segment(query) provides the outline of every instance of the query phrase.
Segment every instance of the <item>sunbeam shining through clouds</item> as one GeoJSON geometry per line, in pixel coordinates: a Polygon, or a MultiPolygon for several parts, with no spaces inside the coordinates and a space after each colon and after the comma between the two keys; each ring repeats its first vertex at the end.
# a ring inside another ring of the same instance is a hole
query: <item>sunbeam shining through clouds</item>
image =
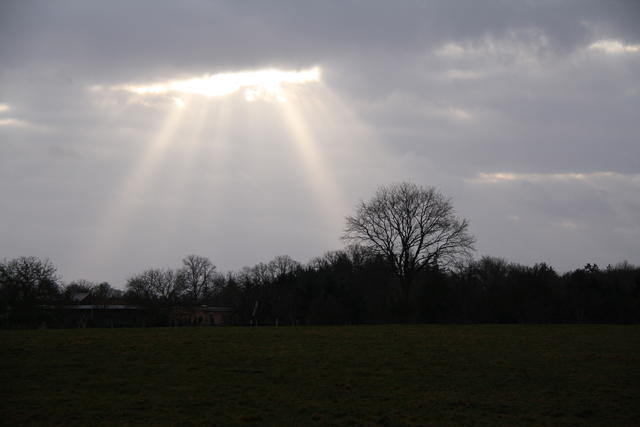
{"type": "MultiPolygon", "coordinates": [[[[269,183],[280,180],[288,181],[286,185],[306,189],[304,205],[322,214],[322,219],[317,222],[319,234],[338,235],[348,208],[329,159],[341,150],[340,158],[364,159],[364,150],[359,149],[356,136],[350,138],[351,153],[347,154],[339,138],[328,138],[327,133],[338,121],[355,124],[357,120],[320,80],[320,67],[296,71],[272,69],[219,73],[197,78],[167,80],[160,83],[101,85],[90,87],[89,93],[96,98],[115,97],[115,103],[124,104],[119,114],[123,118],[132,110],[142,108],[157,127],[155,132],[138,144],[140,148],[128,173],[123,174],[117,189],[103,211],[96,238],[92,258],[115,261],[132,231],[146,226],[149,220],[144,220],[152,206],[156,206],[154,220],[175,224],[199,211],[193,208],[199,193],[206,194],[207,200],[220,200],[233,181],[241,180],[240,188],[248,186],[254,191],[270,194],[274,191],[269,183]],[[283,178],[278,178],[273,168],[276,163],[283,178]],[[233,167],[228,164],[235,158],[243,160],[233,167]],[[264,145],[265,135],[272,143],[264,145]]],[[[272,200],[252,201],[249,212],[255,213],[257,221],[270,217],[276,206],[284,203],[282,193],[272,200]]],[[[207,209],[213,218],[221,215],[220,204],[207,209]]],[[[234,196],[233,205],[242,199],[240,191],[234,196]]],[[[175,228],[170,227],[160,227],[162,234],[175,228]]],[[[370,137],[370,154],[375,150],[370,137]]]]}
{"type": "Polygon", "coordinates": [[[625,259],[638,264],[640,233],[640,121],[636,120],[640,109],[640,3],[631,1],[568,0],[561,2],[509,2],[486,0],[427,2],[318,2],[205,0],[138,0],[37,2],[0,0],[0,259],[25,254],[51,258],[66,279],[105,280],[120,288],[143,266],[167,266],[189,253],[210,256],[221,271],[230,272],[285,253],[302,262],[343,246],[344,219],[380,186],[405,181],[438,188],[451,199],[477,239],[477,256],[491,255],[526,264],[546,261],[562,272],[593,262],[606,266],[625,259]]]}
{"type": "MultiPolygon", "coordinates": [[[[110,90],[123,90],[139,95],[170,95],[192,94],[201,95],[207,97],[222,97],[242,91],[246,101],[265,100],[274,100],[280,102],[286,102],[285,87],[289,85],[303,84],[311,82],[318,82],[320,78],[320,67],[316,67],[297,71],[273,69],[266,69],[247,71],[229,72],[207,75],[201,77],[146,84],[127,84],[111,86],[110,90]]],[[[184,108],[185,104],[181,97],[174,97],[177,106],[184,108]]],[[[100,90],[102,86],[96,86],[95,89],[100,90]]]]}

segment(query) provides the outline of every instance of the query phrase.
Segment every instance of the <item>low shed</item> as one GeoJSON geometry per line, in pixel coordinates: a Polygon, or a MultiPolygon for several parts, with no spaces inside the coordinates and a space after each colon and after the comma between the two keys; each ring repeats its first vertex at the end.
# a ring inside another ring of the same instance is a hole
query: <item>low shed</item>
{"type": "Polygon", "coordinates": [[[170,314],[171,322],[174,326],[220,326],[232,324],[232,317],[234,310],[229,307],[219,307],[201,306],[187,307],[181,306],[179,307],[173,307],[170,314]]]}

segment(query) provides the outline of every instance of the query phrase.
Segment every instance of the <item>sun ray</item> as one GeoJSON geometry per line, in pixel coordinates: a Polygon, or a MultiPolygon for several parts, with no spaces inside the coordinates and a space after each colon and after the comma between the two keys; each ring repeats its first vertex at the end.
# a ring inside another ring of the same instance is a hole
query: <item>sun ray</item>
{"type": "Polygon", "coordinates": [[[97,237],[94,259],[98,259],[102,262],[108,262],[115,254],[122,242],[131,224],[135,218],[135,213],[145,201],[146,197],[145,193],[149,188],[149,184],[163,160],[168,147],[173,140],[183,120],[184,109],[176,106],[170,110],[163,120],[163,124],[155,135],[142,151],[130,174],[122,180],[113,198],[108,203],[102,218],[97,221],[97,237]]]}
{"type": "Polygon", "coordinates": [[[281,74],[234,74],[242,83],[229,86],[235,89],[224,96],[212,90],[212,79],[205,81],[192,80],[163,86],[147,86],[134,91],[133,105],[159,105],[172,101],[173,105],[155,136],[146,144],[130,174],[124,179],[100,222],[96,243],[102,253],[93,258],[106,262],[117,253],[132,226],[146,226],[139,211],[153,205],[155,210],[152,216],[155,225],[171,223],[171,227],[162,227],[162,234],[168,237],[175,233],[190,232],[192,225],[200,227],[228,217],[228,209],[246,209],[254,203],[269,203],[269,193],[279,198],[278,189],[282,179],[289,180],[299,172],[306,176],[315,209],[324,216],[323,229],[338,232],[349,209],[345,201],[344,188],[353,173],[343,167],[356,160],[369,169],[373,163],[370,155],[376,150],[365,124],[326,85],[319,81],[319,69],[309,73],[285,77],[281,74]],[[273,169],[281,166],[265,162],[265,157],[277,161],[285,159],[289,150],[278,141],[288,141],[292,144],[294,155],[299,159],[288,172],[273,169]],[[161,193],[150,192],[150,185],[163,189],[161,193]],[[285,140],[277,140],[282,131],[285,140]]]}
{"type": "Polygon", "coordinates": [[[315,146],[321,147],[324,159],[324,163],[331,166],[330,177],[334,187],[339,189],[343,201],[347,202],[350,208],[339,214],[337,218],[342,219],[357,200],[358,188],[369,185],[375,186],[376,182],[367,181],[365,177],[373,174],[388,173],[397,175],[397,179],[407,179],[402,169],[392,170],[388,162],[389,154],[365,120],[345,104],[344,100],[339,96],[323,81],[316,84],[296,86],[294,100],[299,117],[314,118],[306,123],[313,133],[314,140],[323,144],[315,146]]]}
{"type": "Polygon", "coordinates": [[[316,193],[320,196],[317,200],[318,206],[325,214],[327,225],[336,226],[336,217],[340,223],[344,215],[346,206],[340,191],[334,181],[329,174],[323,159],[323,155],[318,150],[317,145],[306,121],[298,109],[289,102],[279,104],[280,110],[291,134],[293,143],[304,166],[308,170],[312,185],[316,193]]]}
{"type": "Polygon", "coordinates": [[[172,212],[174,223],[178,223],[178,220],[194,214],[193,210],[195,205],[200,213],[204,209],[202,198],[209,200],[216,197],[217,183],[211,180],[212,173],[217,173],[219,169],[225,165],[221,148],[223,144],[221,140],[227,132],[229,117],[228,118],[229,102],[211,102],[205,100],[195,119],[195,123],[190,133],[193,141],[184,157],[175,181],[167,190],[174,193],[177,201],[172,212]]]}
{"type": "Polygon", "coordinates": [[[177,156],[174,160],[175,166],[175,173],[173,178],[166,188],[167,192],[176,196],[176,202],[178,203],[182,200],[188,185],[189,178],[195,173],[193,166],[195,160],[202,150],[203,140],[203,133],[211,108],[211,102],[207,99],[201,98],[190,103],[189,108],[192,113],[189,125],[181,142],[177,156]]]}

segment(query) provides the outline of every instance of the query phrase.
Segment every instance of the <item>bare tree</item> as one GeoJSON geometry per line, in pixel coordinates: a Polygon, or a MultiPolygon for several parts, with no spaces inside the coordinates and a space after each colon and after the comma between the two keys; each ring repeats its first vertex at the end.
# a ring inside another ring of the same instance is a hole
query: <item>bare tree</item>
{"type": "Polygon", "coordinates": [[[275,326],[279,326],[280,318],[290,309],[293,303],[292,298],[287,298],[287,294],[292,295],[285,289],[291,285],[290,279],[294,276],[292,275],[301,268],[301,264],[287,255],[281,255],[276,257],[268,263],[268,269],[272,278],[270,289],[272,304],[272,314],[275,319],[275,326]]]}
{"type": "Polygon", "coordinates": [[[144,271],[143,272],[132,277],[127,280],[126,287],[127,294],[141,300],[149,301],[157,299],[157,295],[152,285],[149,281],[144,271]]]}
{"type": "Polygon", "coordinates": [[[268,264],[261,262],[254,266],[246,269],[247,279],[251,280],[253,284],[261,287],[266,285],[273,280],[273,273],[268,264]]]}
{"type": "Polygon", "coordinates": [[[100,301],[106,301],[121,297],[123,292],[120,289],[114,288],[107,282],[101,282],[93,287],[91,290],[91,295],[100,301]]]}
{"type": "Polygon", "coordinates": [[[293,259],[287,255],[281,255],[276,257],[268,263],[268,269],[270,272],[273,279],[277,279],[291,274],[301,268],[301,264],[293,259]]]}
{"type": "Polygon", "coordinates": [[[139,298],[154,300],[159,300],[165,302],[176,302],[181,295],[183,283],[175,277],[178,275],[171,269],[163,269],[156,268],[149,269],[129,279],[127,283],[127,289],[139,298]]]}
{"type": "Polygon", "coordinates": [[[151,269],[144,272],[143,275],[150,285],[157,297],[162,300],[175,302],[181,294],[182,288],[181,283],[176,279],[176,275],[172,269],[151,269]]]}
{"type": "Polygon", "coordinates": [[[85,279],[77,279],[65,285],[64,290],[65,294],[70,295],[74,293],[90,293],[96,285],[95,283],[85,279]]]}
{"type": "Polygon", "coordinates": [[[56,272],[56,269],[50,261],[46,259],[43,260],[32,256],[23,256],[10,260],[4,260],[0,261],[0,297],[6,304],[10,305],[14,303],[29,303],[49,301],[57,297],[60,291],[59,286],[59,278],[56,272]]]}
{"type": "Polygon", "coordinates": [[[178,279],[185,288],[191,299],[196,302],[206,295],[206,294],[212,286],[215,278],[215,267],[208,258],[194,255],[190,255],[183,259],[183,266],[178,273],[178,279]]]}
{"type": "Polygon", "coordinates": [[[344,240],[366,246],[387,259],[401,283],[405,302],[408,303],[411,285],[416,273],[428,267],[446,267],[457,259],[471,254],[475,240],[468,232],[468,220],[457,218],[450,200],[446,198],[433,187],[422,187],[411,183],[403,182],[387,186],[380,187],[373,198],[368,202],[361,202],[354,216],[347,216],[344,240]]]}

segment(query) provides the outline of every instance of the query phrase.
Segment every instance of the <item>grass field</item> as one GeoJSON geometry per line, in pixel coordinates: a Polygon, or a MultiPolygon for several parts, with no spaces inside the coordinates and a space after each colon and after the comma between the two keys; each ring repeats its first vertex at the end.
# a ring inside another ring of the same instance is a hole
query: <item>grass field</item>
{"type": "Polygon", "coordinates": [[[638,425],[640,421],[640,327],[595,325],[388,325],[343,327],[103,329],[17,331],[0,331],[0,423],[5,425],[44,424],[107,425],[117,424],[254,425],[544,425],[638,425]]]}

